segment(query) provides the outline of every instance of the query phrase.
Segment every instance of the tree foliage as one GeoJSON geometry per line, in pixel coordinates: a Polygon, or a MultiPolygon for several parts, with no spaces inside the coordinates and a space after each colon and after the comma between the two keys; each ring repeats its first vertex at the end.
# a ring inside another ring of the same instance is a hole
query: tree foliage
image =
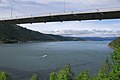
{"type": "Polygon", "coordinates": [[[78,80],[89,80],[89,73],[87,69],[85,72],[80,73],[77,79],[78,80]]]}
{"type": "Polygon", "coordinates": [[[39,78],[37,74],[33,74],[31,78],[31,80],[39,80],[39,78]]]}
{"type": "Polygon", "coordinates": [[[115,48],[118,46],[120,46],[120,37],[118,37],[118,38],[114,40],[110,43],[109,44],[110,47],[115,48]]]}
{"type": "Polygon", "coordinates": [[[111,80],[120,80],[120,47],[117,46],[113,54],[112,55],[113,62],[114,62],[112,66],[112,71],[110,72],[110,76],[111,80]]]}
{"type": "Polygon", "coordinates": [[[57,77],[56,73],[52,72],[50,75],[50,79],[48,80],[56,80],[57,78],[57,77]]]}
{"type": "Polygon", "coordinates": [[[0,80],[11,80],[10,76],[5,72],[0,72],[0,80]]]}

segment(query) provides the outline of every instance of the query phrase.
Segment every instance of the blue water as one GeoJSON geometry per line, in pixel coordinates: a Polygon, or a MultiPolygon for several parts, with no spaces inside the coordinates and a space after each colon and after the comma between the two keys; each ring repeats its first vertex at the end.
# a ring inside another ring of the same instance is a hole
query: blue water
{"type": "Polygon", "coordinates": [[[37,72],[41,77],[41,75],[45,77],[49,75],[47,74],[53,71],[58,71],[67,64],[71,64],[71,66],[74,72],[77,74],[81,71],[83,71],[89,68],[90,72],[90,73],[95,74],[98,70],[105,62],[106,58],[109,57],[113,50],[108,47],[109,41],[70,41],[67,42],[43,42],[31,43],[13,44],[1,44],[0,47],[0,66],[1,66],[0,70],[5,70],[9,72],[12,76],[18,80],[20,77],[21,79],[19,80],[27,80],[27,77],[32,76],[30,75],[34,72],[37,72]]]}

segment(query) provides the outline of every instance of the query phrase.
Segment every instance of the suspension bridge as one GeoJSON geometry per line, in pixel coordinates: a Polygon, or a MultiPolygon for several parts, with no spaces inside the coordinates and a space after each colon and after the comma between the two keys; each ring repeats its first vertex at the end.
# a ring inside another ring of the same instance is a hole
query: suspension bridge
{"type": "Polygon", "coordinates": [[[87,13],[80,13],[66,14],[53,15],[39,16],[34,17],[20,18],[12,19],[0,20],[0,24],[7,24],[5,23],[10,24],[19,24],[34,23],[38,23],[45,22],[43,23],[50,22],[55,22],[70,21],[75,21],[79,20],[77,21],[86,20],[96,20],[111,19],[120,19],[120,11],[109,11],[107,12],[101,12],[87,13]]]}
{"type": "Polygon", "coordinates": [[[71,21],[75,21],[90,20],[98,20],[113,19],[120,19],[120,9],[114,10],[115,9],[111,10],[108,10],[100,11],[100,9],[95,7],[94,5],[94,8],[98,11],[92,12],[94,11],[90,12],[91,11],[87,12],[76,12],[70,11],[72,12],[66,12],[66,8],[67,10],[65,0],[64,1],[64,5],[62,6],[64,6],[63,10],[64,12],[60,14],[53,14],[43,15],[33,16],[23,17],[19,17],[17,16],[13,18],[13,13],[14,7],[13,9],[14,5],[12,3],[11,7],[12,5],[11,10],[11,17],[7,18],[1,18],[0,20],[0,24],[21,24],[32,23],[30,24],[35,23],[41,23],[52,22],[56,22],[71,21]]]}

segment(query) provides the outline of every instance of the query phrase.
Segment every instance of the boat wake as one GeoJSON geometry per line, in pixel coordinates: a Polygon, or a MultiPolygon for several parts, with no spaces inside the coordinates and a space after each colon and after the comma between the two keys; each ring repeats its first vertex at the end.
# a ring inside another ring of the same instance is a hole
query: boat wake
{"type": "Polygon", "coordinates": [[[43,55],[42,58],[48,57],[47,56],[47,55],[43,55]]]}

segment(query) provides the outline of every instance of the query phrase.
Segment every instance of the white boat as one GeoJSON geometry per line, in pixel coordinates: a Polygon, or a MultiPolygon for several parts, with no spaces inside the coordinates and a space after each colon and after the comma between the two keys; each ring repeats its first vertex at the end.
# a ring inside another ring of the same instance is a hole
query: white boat
{"type": "Polygon", "coordinates": [[[42,57],[45,58],[43,57],[47,57],[47,55],[43,55],[42,57]]]}

